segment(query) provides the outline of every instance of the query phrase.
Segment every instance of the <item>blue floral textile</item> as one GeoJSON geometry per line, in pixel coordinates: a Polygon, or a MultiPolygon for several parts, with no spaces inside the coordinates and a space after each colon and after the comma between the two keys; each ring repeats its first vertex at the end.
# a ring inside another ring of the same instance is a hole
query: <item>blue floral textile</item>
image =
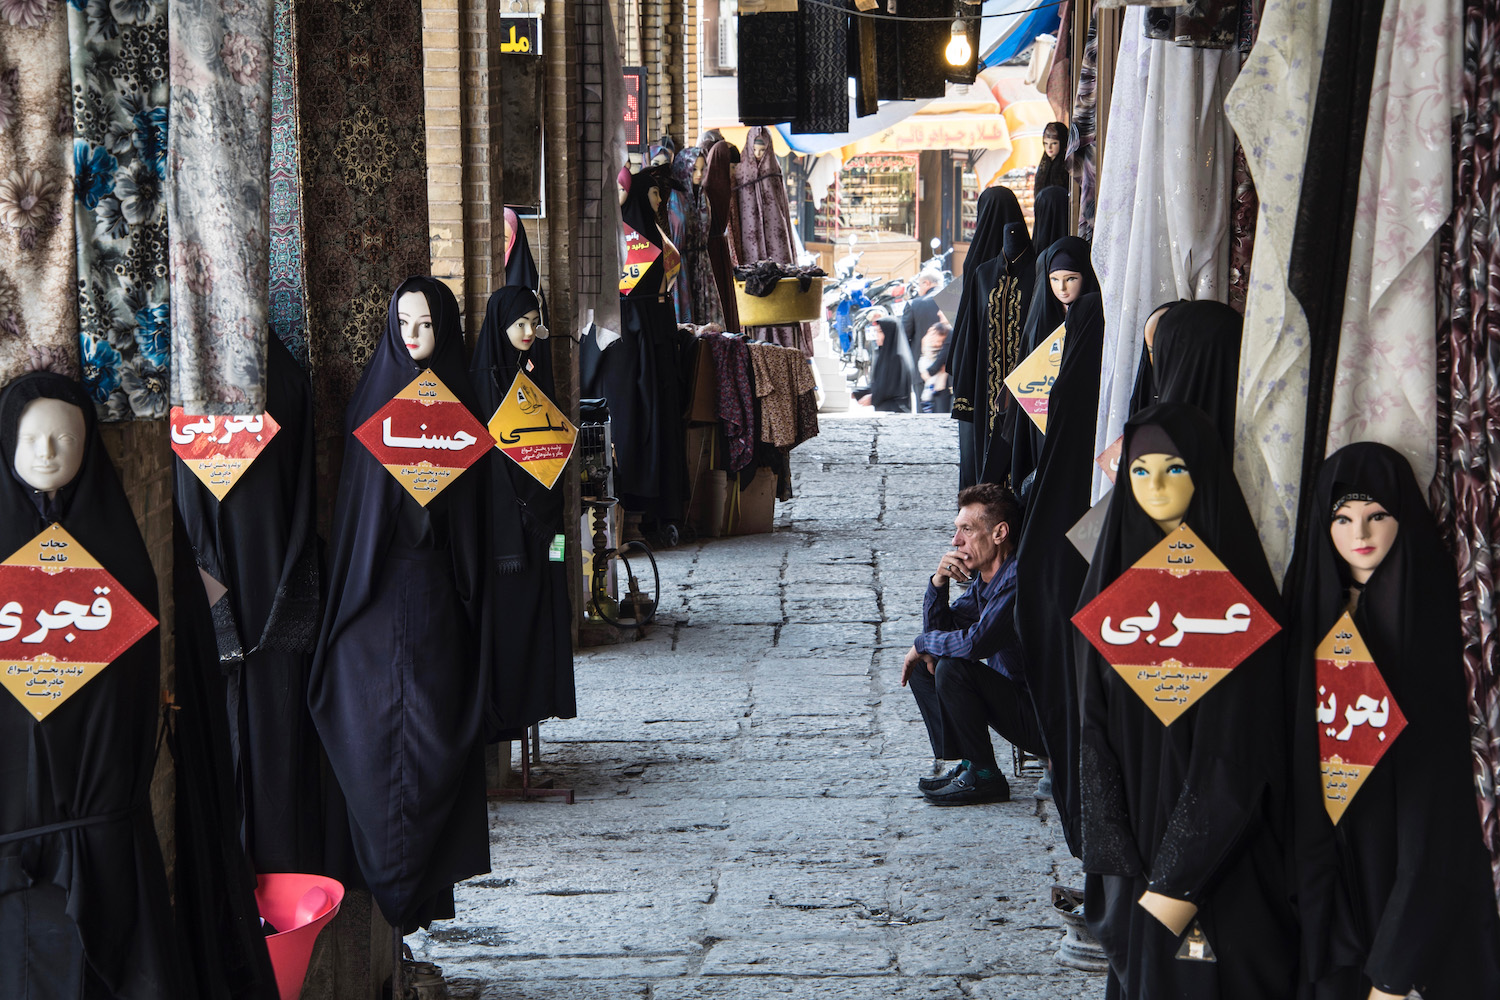
{"type": "Polygon", "coordinates": [[[276,0],[272,65],[271,128],[270,319],[271,332],[276,335],[305,369],[309,366],[303,257],[301,186],[297,132],[296,60],[293,0],[276,0]]]}

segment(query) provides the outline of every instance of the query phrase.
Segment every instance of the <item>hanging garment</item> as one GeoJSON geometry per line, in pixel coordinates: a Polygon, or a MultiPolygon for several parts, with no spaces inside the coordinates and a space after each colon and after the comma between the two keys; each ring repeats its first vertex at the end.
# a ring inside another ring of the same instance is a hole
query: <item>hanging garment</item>
{"type": "Polygon", "coordinates": [[[269,178],[270,200],[269,245],[269,322],[272,335],[281,340],[304,370],[309,366],[306,315],[306,287],[304,271],[301,163],[297,131],[298,99],[295,59],[295,26],[293,0],[275,0],[271,70],[271,148],[269,178]]]}
{"type": "Polygon", "coordinates": [[[1070,852],[1077,858],[1082,853],[1077,765],[1078,711],[1075,634],[1070,621],[1089,567],[1066,534],[1090,509],[1093,431],[1098,389],[1097,375],[1104,329],[1101,297],[1096,293],[1081,297],[1068,312],[1062,361],[1049,399],[1047,427],[1017,551],[1015,622],[1024,653],[1025,680],[1032,696],[1051,767],[1054,800],[1070,852]]]}
{"type": "MultiPolygon", "coordinates": [[[[1042,254],[1035,272],[1033,292],[1023,331],[1019,357],[1025,359],[1064,323],[1068,308],[1054,296],[1049,275],[1060,263],[1069,262],[1082,274],[1079,297],[1100,291],[1090,260],[1088,244],[1078,237],[1063,237],[1042,254]]],[[[1025,505],[1028,495],[1027,481],[1035,469],[1043,447],[1043,434],[1020,406],[1011,406],[1006,410],[1002,433],[1011,446],[1010,474],[1012,487],[1025,505]]],[[[1104,327],[1108,335],[1108,322],[1104,327]]]]}
{"type": "Polygon", "coordinates": [[[715,414],[728,446],[727,472],[738,472],[749,466],[754,458],[757,409],[748,343],[743,338],[726,336],[712,330],[698,333],[699,349],[710,351],[716,377],[715,397],[715,414]]]}
{"type": "Polygon", "coordinates": [[[848,68],[847,61],[849,14],[838,7],[800,3],[798,11],[798,67],[796,78],[798,89],[798,111],[791,123],[791,131],[799,133],[841,133],[849,130],[848,68]]]}
{"type": "Polygon", "coordinates": [[[1154,338],[1154,358],[1150,363],[1151,403],[1190,403],[1206,414],[1218,431],[1226,454],[1232,456],[1242,328],[1242,317],[1227,304],[1211,301],[1179,301],[1160,317],[1154,338]]]}
{"type": "Polygon", "coordinates": [[[679,153],[673,169],[673,189],[670,201],[673,223],[669,236],[683,257],[683,270],[675,290],[678,322],[704,326],[725,323],[708,248],[710,213],[709,202],[704,183],[694,184],[692,177],[699,160],[703,160],[706,175],[706,153],[697,146],[679,153]]]}
{"type": "MultiPolygon", "coordinates": [[[[1181,997],[1245,1000],[1295,996],[1298,967],[1297,928],[1286,894],[1285,846],[1281,838],[1286,812],[1287,685],[1284,679],[1284,642],[1278,633],[1238,664],[1231,673],[1167,726],[1082,635],[1076,636],[1081,717],[1079,768],[1086,920],[1110,960],[1110,996],[1181,997]],[[1136,901],[1148,890],[1191,903],[1215,962],[1178,959],[1183,937],[1173,934],[1136,901]]],[[[1122,469],[1139,452],[1170,448],[1185,460],[1194,488],[1184,521],[1269,616],[1281,620],[1279,597],[1215,428],[1191,405],[1165,404],[1138,413],[1126,424],[1122,469]]],[[[1128,483],[1113,491],[1078,606],[1085,607],[1165,536],[1140,507],[1128,483]]]]}
{"type": "Polygon", "coordinates": [[[1021,350],[1024,322],[1035,287],[1036,253],[1025,235],[1025,222],[1007,224],[1007,251],[980,266],[976,274],[979,289],[990,289],[984,299],[980,339],[982,356],[974,367],[975,422],[973,427],[977,481],[1004,483],[1009,475],[1011,463],[1010,442],[1004,435],[1004,418],[1013,398],[1003,381],[1024,356],[1021,350]]]}
{"type": "Polygon", "coordinates": [[[1315,515],[1299,543],[1305,547],[1306,574],[1299,582],[1299,628],[1293,644],[1296,683],[1293,713],[1294,877],[1307,966],[1317,1000],[1365,1000],[1371,985],[1402,996],[1414,988],[1431,1000],[1500,995],[1500,927],[1474,802],[1475,786],[1469,751],[1469,722],[1455,571],[1406,459],[1386,445],[1366,442],[1343,447],[1322,464],[1313,493],[1315,515]],[[1330,539],[1330,520],[1343,498],[1352,493],[1380,504],[1397,522],[1394,544],[1361,590],[1351,620],[1372,657],[1379,680],[1367,679],[1359,692],[1381,703],[1382,727],[1378,761],[1352,794],[1336,824],[1331,819],[1321,766],[1325,708],[1342,731],[1333,740],[1354,763],[1367,763],[1354,722],[1375,727],[1377,722],[1346,718],[1358,704],[1323,692],[1317,649],[1341,621],[1350,597],[1350,570],[1330,539]]]}
{"type": "MultiPolygon", "coordinates": [[[[1097,193],[1096,153],[1097,131],[1097,90],[1098,54],[1097,23],[1097,7],[1091,14],[1085,45],[1078,69],[1078,83],[1073,99],[1069,138],[1065,156],[1070,175],[1079,186],[1080,196],[1077,236],[1086,240],[1092,239],[1094,230],[1097,193]]],[[[1118,63],[1123,66],[1125,62],[1122,52],[1118,63]]],[[[1111,112],[1115,100],[1112,91],[1111,112]]],[[[1129,38],[1130,32],[1126,31],[1124,37],[1129,38]]],[[[1125,43],[1122,38],[1122,51],[1125,43]]]]}
{"type": "Polygon", "coordinates": [[[0,161],[8,165],[0,179],[0,383],[29,370],[49,370],[75,377],[79,371],[76,235],[71,213],[74,160],[67,18],[62,5],[23,5],[9,9],[21,14],[21,24],[0,18],[0,107],[5,109],[0,135],[0,161]]]}
{"type": "Polygon", "coordinates": [[[799,15],[796,10],[786,11],[778,10],[739,14],[737,35],[738,53],[737,65],[738,107],[740,120],[747,125],[766,125],[789,122],[799,114],[799,79],[795,69],[799,43],[799,15]]]}
{"type": "Polygon", "coordinates": [[[475,660],[490,634],[485,593],[482,473],[469,468],[423,508],[353,433],[428,367],[471,413],[477,412],[465,365],[457,301],[443,282],[424,276],[404,280],[391,295],[385,329],[352,399],[344,427],[347,439],[329,546],[326,609],[309,686],[309,706],[347,808],[357,870],[334,870],[335,877],[367,884],[388,923],[406,932],[453,915],[453,883],[490,869],[482,745],[485,690],[475,660]],[[403,342],[397,311],[400,296],[413,291],[425,294],[432,316],[436,347],[426,361],[414,361],[403,342]]]}
{"type": "MultiPolygon", "coordinates": [[[[1058,9],[1060,23],[1051,63],[1045,82],[1044,90],[1054,117],[1066,124],[1070,121],[1072,108],[1071,79],[1073,17],[1073,0],[1063,0],[1058,9]]],[[[1067,140],[1064,145],[1066,158],[1067,140]]]]}
{"type": "Polygon", "coordinates": [[[976,418],[984,348],[981,323],[988,289],[981,289],[977,274],[981,265],[1003,254],[1005,229],[1013,222],[1025,223],[1020,203],[1013,191],[1002,184],[984,190],[977,201],[975,230],[964,258],[959,302],[953,322],[953,331],[945,348],[944,363],[953,379],[954,393],[951,417],[959,421],[960,466],[959,471],[960,489],[977,482],[981,463],[973,425],[976,418]]]}
{"type": "MultiPolygon", "coordinates": [[[[785,452],[817,433],[816,415],[809,429],[802,406],[807,393],[813,391],[815,385],[810,366],[799,351],[754,341],[749,346],[757,409],[757,422],[760,428],[759,440],[783,452],[780,463],[785,464],[785,452]]],[[[788,491],[781,499],[791,499],[788,491]]]]}
{"type": "Polygon", "coordinates": [[[167,207],[168,99],[168,5],[152,3],[123,9],[97,3],[91,16],[86,6],[67,5],[73,95],[74,179],[73,220],[76,228],[78,323],[83,377],[104,420],[153,419],[167,416],[171,341],[168,271],[192,274],[199,289],[215,280],[217,265],[202,248],[169,262],[167,207]]]}
{"type": "Polygon", "coordinates": [[[735,147],[720,138],[708,149],[703,186],[703,193],[709,207],[707,251],[726,331],[737,334],[741,330],[734,291],[735,248],[726,233],[732,218],[738,215],[732,164],[735,147]]]}
{"type": "MultiPolygon", "coordinates": [[[[549,550],[564,529],[563,488],[561,478],[549,488],[504,454],[494,451],[485,459],[490,552],[487,597],[491,619],[507,625],[495,631],[486,660],[487,680],[486,740],[518,739],[524,728],[547,718],[572,718],[577,714],[570,629],[572,617],[565,562],[550,558],[549,550]]],[[[556,399],[550,340],[534,341],[529,351],[518,351],[507,336],[507,327],[531,310],[540,310],[540,300],[529,289],[506,285],[491,295],[470,369],[480,413],[488,419],[498,408],[521,371],[550,399],[556,399]]]]}
{"type": "MultiPolygon", "coordinates": [[[[769,131],[762,126],[749,130],[740,163],[733,170],[738,209],[739,229],[738,261],[746,266],[769,260],[785,264],[795,263],[789,207],[781,165],[775,154],[769,131]],[[758,159],[754,150],[759,143],[762,153],[758,159]]],[[[756,335],[778,345],[800,350],[807,356],[811,357],[811,340],[802,324],[757,328],[756,335]]]]}
{"type": "Polygon", "coordinates": [[[870,376],[870,394],[873,408],[879,412],[914,413],[913,394],[920,395],[921,383],[909,345],[896,320],[881,317],[876,321],[882,331],[882,342],[875,354],[870,376]]]}
{"type": "MultiPolygon", "coordinates": [[[[180,992],[176,933],[149,799],[161,698],[159,630],[154,627],[40,721],[8,691],[0,691],[0,927],[9,955],[0,965],[0,996],[23,998],[81,997],[85,1000],[176,1000],[180,992]]],[[[7,467],[0,477],[0,548],[13,554],[50,524],[60,524],[153,618],[158,615],[157,580],[127,498],[100,437],[94,405],[83,385],[54,373],[30,373],[12,382],[0,397],[0,441],[7,467]],[[75,478],[49,499],[22,481],[13,468],[22,413],[36,399],[60,400],[81,409],[85,428],[82,464],[75,478]]]]}
{"type": "Polygon", "coordinates": [[[244,818],[245,844],[257,872],[318,872],[323,861],[321,750],[306,704],[308,676],[320,622],[311,380],[279,340],[270,338],[267,362],[267,412],[280,428],[221,502],[180,458],[174,461],[174,493],[177,511],[192,546],[195,566],[227,590],[214,606],[218,664],[222,668],[237,807],[244,818]]]}
{"type": "MultiPolygon", "coordinates": [[[[1096,455],[1119,438],[1126,417],[1142,344],[1137,334],[1155,303],[1174,298],[1223,300],[1227,295],[1231,183],[1234,135],[1222,110],[1224,96],[1238,74],[1238,53],[1184,47],[1141,39],[1136,27],[1145,8],[1127,11],[1116,80],[1124,85],[1112,101],[1109,130],[1117,143],[1100,178],[1100,212],[1093,245],[1109,323],[1102,369],[1096,455]],[[1197,150],[1200,155],[1182,156],[1182,150],[1197,150]]],[[[1097,469],[1093,486],[1096,499],[1108,490],[1108,479],[1097,469]]]]}
{"type": "Polygon", "coordinates": [[[1066,186],[1052,186],[1044,188],[1037,193],[1033,204],[1034,222],[1033,244],[1038,254],[1042,253],[1060,238],[1069,234],[1070,193],[1066,186]]]}
{"type": "Polygon", "coordinates": [[[1170,26],[1170,38],[1179,46],[1229,50],[1238,48],[1238,44],[1243,0],[1189,0],[1173,10],[1170,26]]]}

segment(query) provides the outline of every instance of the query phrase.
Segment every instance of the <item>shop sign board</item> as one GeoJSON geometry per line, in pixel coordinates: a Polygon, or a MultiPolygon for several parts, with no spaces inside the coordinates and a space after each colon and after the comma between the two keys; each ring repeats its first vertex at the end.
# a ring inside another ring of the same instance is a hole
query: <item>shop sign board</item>
{"type": "Polygon", "coordinates": [[[485,454],[494,443],[489,433],[431,369],[426,369],[354,432],[356,437],[421,506],[425,506],[485,454]]]}
{"type": "Polygon", "coordinates": [[[169,418],[172,449],[188,468],[221,502],[278,432],[280,426],[269,413],[252,416],[211,416],[186,414],[182,407],[172,407],[169,418]]]}
{"type": "Polygon", "coordinates": [[[1048,403],[1060,366],[1064,346],[1065,328],[1061,325],[1041,342],[1038,347],[1022,360],[1004,381],[1024,411],[1042,433],[1046,431],[1048,403]]]}
{"type": "Polygon", "coordinates": [[[488,424],[488,430],[496,442],[496,447],[549,490],[556,484],[574,449],[578,431],[557,406],[523,372],[518,374],[488,424]]]}

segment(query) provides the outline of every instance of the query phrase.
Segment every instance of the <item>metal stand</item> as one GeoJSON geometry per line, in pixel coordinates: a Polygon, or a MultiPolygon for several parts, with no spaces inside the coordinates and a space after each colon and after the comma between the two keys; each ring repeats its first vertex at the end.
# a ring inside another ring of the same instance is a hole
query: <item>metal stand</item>
{"type": "Polygon", "coordinates": [[[404,943],[401,928],[397,926],[392,928],[393,950],[393,962],[391,980],[391,1000],[405,1000],[405,992],[403,971],[403,949],[404,943]]]}
{"type": "Polygon", "coordinates": [[[488,789],[489,797],[530,799],[539,798],[564,798],[567,805],[575,803],[575,794],[573,790],[539,786],[532,786],[530,778],[532,763],[539,763],[539,727],[534,725],[528,730],[523,730],[520,743],[521,774],[522,778],[520,787],[488,789]],[[532,752],[533,744],[536,749],[532,752]]]}
{"type": "Polygon", "coordinates": [[[1041,759],[1030,754],[1012,744],[1012,750],[1013,772],[1014,776],[1019,777],[1025,774],[1036,774],[1040,776],[1045,773],[1045,766],[1041,759]]]}

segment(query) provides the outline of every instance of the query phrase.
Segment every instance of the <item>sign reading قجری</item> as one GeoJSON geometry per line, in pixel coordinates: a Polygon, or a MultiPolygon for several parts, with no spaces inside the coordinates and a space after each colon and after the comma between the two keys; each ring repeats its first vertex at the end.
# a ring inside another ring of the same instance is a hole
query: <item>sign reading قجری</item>
{"type": "Polygon", "coordinates": [[[418,503],[425,507],[486,453],[494,443],[489,433],[431,369],[425,369],[355,431],[355,436],[418,503]]]}
{"type": "Polygon", "coordinates": [[[1361,787],[1407,723],[1347,610],[1315,650],[1317,686],[1316,722],[1319,728],[1320,765],[1324,789],[1324,806],[1336,825],[1361,787]]]}
{"type": "Polygon", "coordinates": [[[0,564],[0,683],[39,721],[72,697],[122,653],[157,626],[157,620],[59,524],[50,525],[0,564]]]}
{"type": "Polygon", "coordinates": [[[1185,523],[1169,534],[1071,619],[1116,672],[1164,725],[1170,725],[1281,628],[1185,523]]]}
{"type": "Polygon", "coordinates": [[[214,416],[186,414],[181,407],[172,407],[169,419],[172,450],[195,475],[221,502],[279,431],[279,425],[269,413],[252,416],[214,416]]]}
{"type": "Polygon", "coordinates": [[[1059,370],[1064,347],[1065,327],[1059,326],[1052,334],[1043,339],[1036,349],[1020,362],[1004,381],[1024,411],[1042,433],[1046,431],[1049,398],[1059,370]]]}

